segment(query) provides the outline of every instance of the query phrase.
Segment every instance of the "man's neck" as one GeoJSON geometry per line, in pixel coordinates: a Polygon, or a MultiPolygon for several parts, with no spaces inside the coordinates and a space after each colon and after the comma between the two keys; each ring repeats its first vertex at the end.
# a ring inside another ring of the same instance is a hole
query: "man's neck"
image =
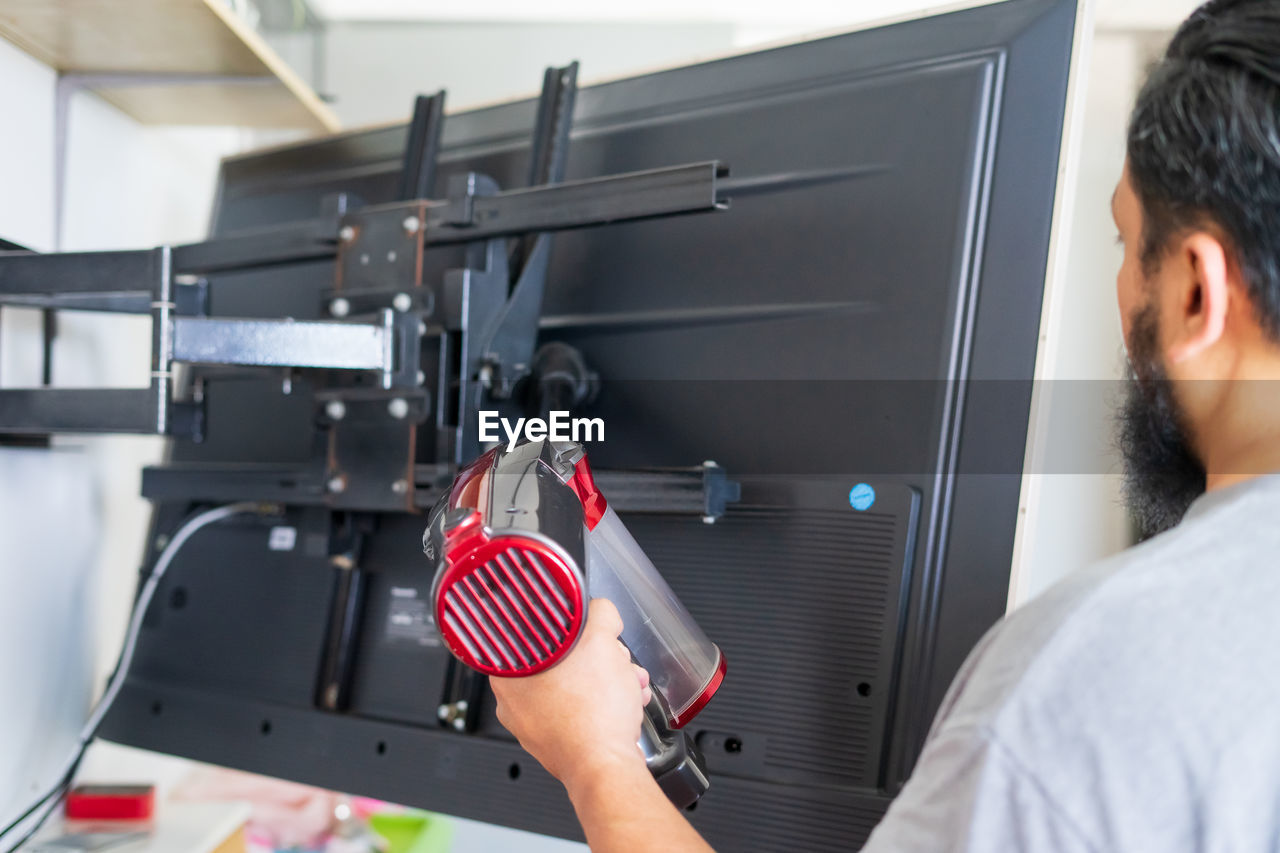
{"type": "Polygon", "coordinates": [[[1204,437],[1201,457],[1205,460],[1207,491],[1214,491],[1267,474],[1280,472],[1280,359],[1258,359],[1244,366],[1229,383],[1220,403],[1198,433],[1204,437]]]}

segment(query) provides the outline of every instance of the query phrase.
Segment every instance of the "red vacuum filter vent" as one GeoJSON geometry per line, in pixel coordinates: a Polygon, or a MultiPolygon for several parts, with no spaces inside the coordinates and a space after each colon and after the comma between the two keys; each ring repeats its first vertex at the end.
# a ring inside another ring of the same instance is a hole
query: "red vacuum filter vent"
{"type": "Polygon", "coordinates": [[[532,675],[553,665],[574,645],[584,622],[585,592],[581,577],[547,544],[532,538],[510,534],[487,538],[476,524],[464,526],[476,532],[461,543],[456,537],[448,547],[448,565],[434,594],[437,623],[450,650],[467,665],[486,674],[507,677],[532,675]]]}

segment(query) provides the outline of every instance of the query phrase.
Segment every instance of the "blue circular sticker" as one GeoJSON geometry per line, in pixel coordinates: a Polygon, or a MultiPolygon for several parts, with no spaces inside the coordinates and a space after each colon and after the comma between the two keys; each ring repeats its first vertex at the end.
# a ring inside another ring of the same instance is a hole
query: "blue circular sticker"
{"type": "Polygon", "coordinates": [[[875,504],[876,496],[874,489],[869,484],[863,483],[859,483],[852,488],[849,494],[849,502],[852,508],[858,511],[865,511],[871,508],[875,504]]]}

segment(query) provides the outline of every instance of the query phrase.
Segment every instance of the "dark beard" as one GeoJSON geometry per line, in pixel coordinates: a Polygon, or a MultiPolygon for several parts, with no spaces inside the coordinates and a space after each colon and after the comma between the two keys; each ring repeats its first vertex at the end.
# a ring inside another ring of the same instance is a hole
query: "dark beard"
{"type": "Polygon", "coordinates": [[[1127,506],[1143,540],[1165,531],[1178,524],[1193,501],[1205,492],[1205,469],[1193,450],[1183,414],[1173,394],[1172,385],[1158,355],[1158,321],[1154,305],[1147,305],[1135,317],[1131,333],[1126,399],[1117,415],[1117,441],[1125,463],[1124,493],[1127,506]]]}

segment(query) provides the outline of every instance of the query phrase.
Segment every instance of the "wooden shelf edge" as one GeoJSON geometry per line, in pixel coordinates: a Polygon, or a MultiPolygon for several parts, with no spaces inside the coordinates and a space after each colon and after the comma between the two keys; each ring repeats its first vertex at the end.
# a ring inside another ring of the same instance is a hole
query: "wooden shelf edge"
{"type": "Polygon", "coordinates": [[[6,26],[4,20],[0,18],[0,38],[4,39],[29,56],[41,63],[57,70],[58,64],[55,57],[51,56],[37,45],[29,40],[19,31],[13,30],[6,26]]]}
{"type": "MultiPolygon", "coordinates": [[[[342,129],[341,121],[301,77],[286,63],[262,37],[219,0],[186,0],[194,3],[196,8],[203,6],[228,33],[242,44],[260,65],[264,78],[271,77],[280,85],[280,98],[293,100],[300,108],[291,119],[279,125],[252,116],[253,109],[247,110],[248,118],[237,118],[235,110],[218,111],[206,125],[297,128],[329,135],[342,129]]],[[[67,66],[60,57],[38,38],[32,38],[22,27],[22,19],[20,15],[11,20],[0,17],[0,36],[34,59],[62,73],[80,73],[91,74],[98,70],[106,74],[120,73],[119,69],[67,66]]],[[[119,96],[110,85],[88,87],[116,108],[143,124],[185,124],[181,121],[167,122],[158,118],[154,109],[132,109],[129,102],[135,98],[119,96]]]]}
{"type": "Polygon", "coordinates": [[[332,133],[341,129],[342,125],[336,114],[327,106],[301,77],[279,57],[260,35],[241,20],[225,5],[217,0],[203,0],[206,6],[257,55],[262,62],[307,109],[315,117],[320,129],[327,133],[332,133]]]}

